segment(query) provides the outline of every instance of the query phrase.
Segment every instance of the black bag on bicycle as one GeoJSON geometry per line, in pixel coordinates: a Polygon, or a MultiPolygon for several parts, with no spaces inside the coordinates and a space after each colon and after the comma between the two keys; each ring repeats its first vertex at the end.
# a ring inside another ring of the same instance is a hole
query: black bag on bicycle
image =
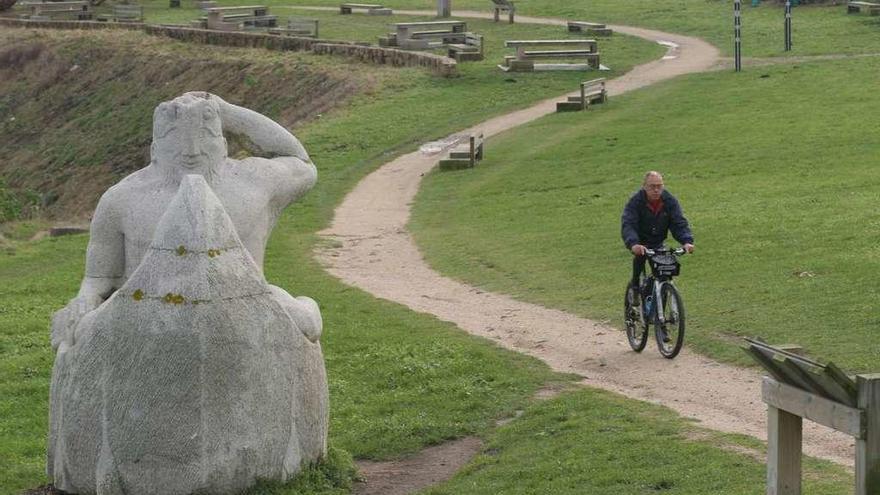
{"type": "Polygon", "coordinates": [[[656,277],[673,276],[678,276],[680,272],[680,264],[675,256],[671,254],[659,254],[649,258],[651,266],[652,272],[656,277]]]}

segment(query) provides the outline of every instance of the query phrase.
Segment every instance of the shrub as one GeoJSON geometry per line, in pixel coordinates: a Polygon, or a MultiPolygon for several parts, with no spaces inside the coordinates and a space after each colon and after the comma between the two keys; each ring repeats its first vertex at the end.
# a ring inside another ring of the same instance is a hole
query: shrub
{"type": "Polygon", "coordinates": [[[8,187],[3,179],[0,177],[0,223],[32,217],[39,209],[40,202],[40,198],[38,194],[32,191],[16,191],[8,187]]]}

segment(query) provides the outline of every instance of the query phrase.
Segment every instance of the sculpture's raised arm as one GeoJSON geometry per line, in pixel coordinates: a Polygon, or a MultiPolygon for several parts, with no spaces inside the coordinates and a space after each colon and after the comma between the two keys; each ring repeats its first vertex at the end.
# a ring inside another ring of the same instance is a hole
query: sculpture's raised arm
{"type": "Polygon", "coordinates": [[[279,124],[267,117],[252,110],[228,103],[220,97],[209,93],[198,93],[207,99],[216,101],[219,106],[222,125],[225,132],[244,138],[245,145],[252,153],[263,158],[294,157],[310,164],[311,159],[299,140],[279,124]]]}

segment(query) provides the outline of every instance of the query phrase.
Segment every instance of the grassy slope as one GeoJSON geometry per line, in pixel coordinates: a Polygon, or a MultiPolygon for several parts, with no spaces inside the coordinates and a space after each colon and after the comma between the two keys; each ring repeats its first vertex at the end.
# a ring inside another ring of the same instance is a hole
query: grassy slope
{"type": "Polygon", "coordinates": [[[630,269],[629,258],[619,239],[619,217],[624,202],[639,184],[645,169],[656,168],[666,173],[667,187],[681,199],[698,239],[698,255],[685,259],[680,283],[689,312],[689,344],[727,359],[747,360],[731,343],[732,336],[761,335],[773,342],[794,342],[804,345],[812,356],[832,360],[850,371],[874,371],[880,344],[874,336],[879,321],[872,315],[878,291],[874,277],[878,267],[871,233],[880,223],[874,204],[878,165],[873,136],[859,131],[880,111],[880,101],[865,97],[863,88],[880,75],[880,60],[867,59],[794,65],[788,64],[737,74],[727,72],[693,76],[619,98],[595,112],[552,116],[490,141],[486,160],[476,169],[458,174],[432,174],[417,200],[413,228],[428,258],[441,270],[479,285],[619,324],[621,294],[630,269]],[[836,88],[831,99],[824,89],[836,88]]]}
{"type": "Polygon", "coordinates": [[[352,96],[394,76],[391,70],[367,70],[362,80],[352,80],[342,59],[329,58],[316,65],[313,58],[301,54],[200,47],[124,31],[101,31],[85,35],[60,31],[28,31],[20,29],[0,30],[0,113],[8,117],[0,120],[0,153],[5,159],[0,165],[0,173],[12,185],[37,191],[44,197],[54,198],[49,211],[63,217],[89,215],[101,194],[110,185],[149,162],[152,110],[157,101],[167,100],[193,88],[204,89],[253,106],[290,126],[344,102],[352,96]]]}

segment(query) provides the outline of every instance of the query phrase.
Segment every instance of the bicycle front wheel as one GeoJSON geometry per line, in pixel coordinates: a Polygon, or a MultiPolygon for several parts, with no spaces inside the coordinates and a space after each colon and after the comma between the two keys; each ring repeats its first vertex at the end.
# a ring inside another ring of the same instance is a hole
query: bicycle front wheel
{"type": "Polygon", "coordinates": [[[639,297],[638,290],[634,290],[629,283],[625,294],[624,317],[625,327],[627,338],[632,349],[637,352],[641,352],[645,348],[648,338],[648,327],[643,321],[641,305],[636,306],[634,303],[639,301],[639,297]]]}
{"type": "Polygon", "coordinates": [[[685,309],[681,298],[676,288],[671,283],[664,283],[661,292],[661,300],[657,309],[662,312],[662,318],[655,319],[655,335],[660,353],[666,358],[671,359],[677,356],[683,345],[685,330],[685,309]]]}

